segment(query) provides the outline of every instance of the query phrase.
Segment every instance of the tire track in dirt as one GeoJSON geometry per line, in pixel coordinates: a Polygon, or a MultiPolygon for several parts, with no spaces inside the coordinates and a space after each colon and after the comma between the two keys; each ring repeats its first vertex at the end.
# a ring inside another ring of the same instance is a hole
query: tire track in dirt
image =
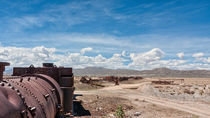
{"type": "MultiPolygon", "coordinates": [[[[139,98],[144,99],[144,100],[153,104],[154,104],[166,107],[171,108],[182,111],[186,112],[199,116],[203,118],[210,118],[210,114],[209,110],[201,108],[193,108],[193,107],[178,103],[177,103],[170,101],[162,100],[158,98],[148,97],[143,96],[135,94],[137,95],[133,96],[129,94],[129,96],[125,96],[129,98],[130,98],[134,100],[139,98]]],[[[124,96],[123,96],[124,99],[126,97],[124,96]]]]}
{"type": "MultiPolygon", "coordinates": [[[[149,82],[144,82],[144,83],[128,85],[124,85],[108,87],[103,89],[98,90],[86,91],[78,91],[75,93],[86,94],[111,94],[111,95],[120,97],[134,101],[136,99],[142,99],[150,103],[166,107],[175,109],[181,111],[187,112],[201,117],[204,118],[210,118],[210,111],[209,109],[201,108],[192,107],[185,104],[177,103],[175,101],[171,101],[168,99],[163,99],[149,96],[144,96],[143,94],[139,94],[139,92],[135,90],[131,90],[128,88],[134,88],[142,86],[143,84],[147,84],[149,82]]],[[[192,104],[194,104],[193,101],[192,104]]]]}

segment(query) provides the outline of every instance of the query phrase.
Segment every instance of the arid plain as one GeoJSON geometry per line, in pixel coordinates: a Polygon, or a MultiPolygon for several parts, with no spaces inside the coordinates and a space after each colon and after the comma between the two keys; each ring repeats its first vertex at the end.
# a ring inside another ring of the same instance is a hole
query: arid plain
{"type": "MultiPolygon", "coordinates": [[[[158,77],[149,77],[138,79],[129,78],[128,80],[120,81],[118,86],[115,82],[105,81],[101,79],[104,77],[91,77],[91,81],[90,83],[81,82],[81,77],[75,77],[75,88],[76,86],[75,94],[81,94],[82,96],[76,97],[81,103],[85,110],[88,110],[92,116],[81,116],[79,117],[96,118],[114,118],[118,106],[122,106],[123,110],[125,113],[125,117],[130,118],[206,118],[210,117],[210,78],[184,78],[166,77],[162,78],[158,77]]],[[[86,77],[89,81],[90,77],[86,77]]]]}

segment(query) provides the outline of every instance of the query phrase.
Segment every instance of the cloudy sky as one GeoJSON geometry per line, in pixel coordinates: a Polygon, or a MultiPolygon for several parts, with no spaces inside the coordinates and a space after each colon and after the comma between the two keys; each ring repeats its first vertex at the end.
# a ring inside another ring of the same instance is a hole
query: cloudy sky
{"type": "Polygon", "coordinates": [[[11,67],[16,66],[28,66],[32,64],[39,66],[44,62],[53,62],[59,66],[70,66],[76,68],[81,68],[89,66],[97,66],[116,69],[118,68],[142,70],[163,67],[167,67],[173,69],[210,69],[210,1],[208,0],[119,0],[32,0],[0,0],[0,61],[11,62],[11,67]]]}

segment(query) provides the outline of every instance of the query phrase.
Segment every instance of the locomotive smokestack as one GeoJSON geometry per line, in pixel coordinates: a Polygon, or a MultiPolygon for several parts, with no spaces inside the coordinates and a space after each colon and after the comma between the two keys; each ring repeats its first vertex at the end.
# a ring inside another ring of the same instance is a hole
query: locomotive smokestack
{"type": "Polygon", "coordinates": [[[9,66],[10,64],[11,63],[4,62],[0,62],[0,81],[2,81],[3,77],[3,73],[5,69],[5,66],[9,66]]]}

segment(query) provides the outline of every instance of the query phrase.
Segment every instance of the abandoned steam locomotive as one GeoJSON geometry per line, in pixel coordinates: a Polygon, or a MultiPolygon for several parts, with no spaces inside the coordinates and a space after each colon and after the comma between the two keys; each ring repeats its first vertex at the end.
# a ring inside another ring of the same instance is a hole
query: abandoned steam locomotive
{"type": "Polygon", "coordinates": [[[17,67],[13,68],[13,74],[11,77],[7,77],[3,78],[3,73],[5,66],[9,66],[9,63],[1,62],[0,63],[0,118],[58,118],[71,117],[72,111],[73,98],[74,86],[74,81],[73,77],[72,68],[57,67],[50,63],[44,63],[42,67],[35,68],[32,64],[29,68],[17,67]]]}

